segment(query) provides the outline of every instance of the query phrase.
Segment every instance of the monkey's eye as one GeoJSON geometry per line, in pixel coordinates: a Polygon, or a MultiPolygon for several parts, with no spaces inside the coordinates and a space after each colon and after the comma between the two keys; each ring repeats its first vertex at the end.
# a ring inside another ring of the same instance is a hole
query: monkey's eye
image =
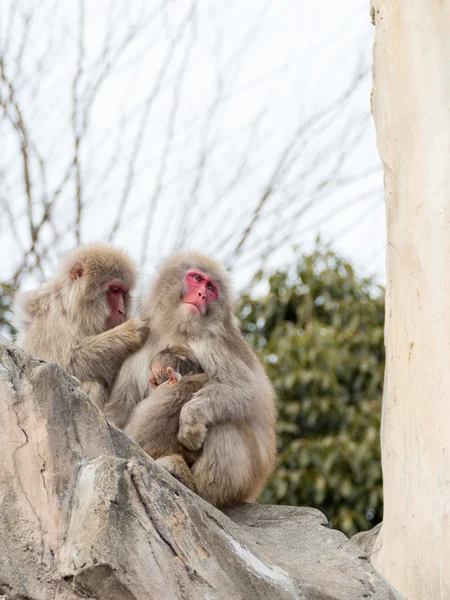
{"type": "Polygon", "coordinates": [[[202,277],[199,275],[198,274],[194,274],[193,277],[195,280],[199,282],[202,281],[202,277]]]}
{"type": "Polygon", "coordinates": [[[213,284],[209,283],[207,286],[207,289],[211,291],[212,292],[216,291],[215,290],[215,286],[213,284]]]}

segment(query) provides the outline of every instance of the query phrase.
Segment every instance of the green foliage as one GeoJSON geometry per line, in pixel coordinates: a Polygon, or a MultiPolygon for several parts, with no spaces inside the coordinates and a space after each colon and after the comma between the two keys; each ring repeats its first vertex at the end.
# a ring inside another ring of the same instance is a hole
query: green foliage
{"type": "Polygon", "coordinates": [[[14,336],[15,330],[11,323],[11,307],[13,292],[14,290],[10,284],[0,282],[0,334],[6,335],[10,337],[14,336]]]}
{"type": "Polygon", "coordinates": [[[327,248],[318,244],[313,254],[300,256],[298,265],[293,269],[279,271],[269,276],[259,272],[253,287],[257,289],[268,283],[269,292],[256,298],[247,296],[242,299],[241,316],[245,335],[262,359],[279,396],[279,457],[276,471],[263,494],[262,501],[274,503],[315,506],[325,513],[333,525],[349,535],[375,525],[382,519],[382,487],[379,436],[382,387],[385,355],[383,338],[384,316],[384,297],[382,288],[367,279],[357,279],[350,264],[327,248]]]}

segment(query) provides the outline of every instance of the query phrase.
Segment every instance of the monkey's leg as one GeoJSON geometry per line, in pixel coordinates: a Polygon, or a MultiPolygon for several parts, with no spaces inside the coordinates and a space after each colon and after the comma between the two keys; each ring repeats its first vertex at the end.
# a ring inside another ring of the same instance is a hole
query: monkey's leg
{"type": "Polygon", "coordinates": [[[255,462],[252,457],[250,444],[244,432],[236,424],[226,423],[213,426],[208,433],[200,456],[192,466],[192,473],[195,479],[199,495],[212,504],[219,507],[227,506],[242,502],[248,502],[255,499],[255,479],[258,475],[255,471],[255,462]]]}
{"type": "Polygon", "coordinates": [[[197,488],[194,477],[182,455],[178,454],[172,454],[159,458],[156,462],[170,473],[187,487],[196,493],[197,493],[197,488]]]}

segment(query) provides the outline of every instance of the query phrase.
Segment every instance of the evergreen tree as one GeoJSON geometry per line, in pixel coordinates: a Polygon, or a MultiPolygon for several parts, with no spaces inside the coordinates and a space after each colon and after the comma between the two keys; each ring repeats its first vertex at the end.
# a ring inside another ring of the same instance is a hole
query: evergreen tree
{"type": "Polygon", "coordinates": [[[382,519],[382,487],[379,434],[385,352],[383,339],[384,317],[384,291],[371,280],[358,278],[351,265],[341,257],[319,243],[312,254],[300,256],[297,266],[268,275],[262,272],[257,275],[253,288],[262,289],[266,283],[267,292],[253,297],[243,296],[240,312],[245,335],[262,359],[279,396],[279,456],[276,471],[262,495],[262,502],[314,506],[323,511],[333,525],[349,535],[377,524],[382,519]]]}

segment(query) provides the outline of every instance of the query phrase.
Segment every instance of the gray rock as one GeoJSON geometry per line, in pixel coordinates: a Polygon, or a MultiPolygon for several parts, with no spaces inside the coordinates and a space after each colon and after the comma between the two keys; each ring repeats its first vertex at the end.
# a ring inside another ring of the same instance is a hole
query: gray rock
{"type": "Polygon", "coordinates": [[[357,544],[369,559],[372,554],[379,534],[381,530],[382,522],[377,525],[369,530],[357,533],[351,538],[353,542],[357,544]]]}
{"type": "Polygon", "coordinates": [[[0,429],[1,451],[0,478],[0,597],[6,600],[73,600],[79,598],[102,600],[294,599],[305,600],[392,600],[398,597],[377,574],[359,548],[341,533],[326,527],[327,519],[319,512],[309,508],[242,505],[221,512],[193,494],[162,469],[125,435],[109,426],[102,415],[81,391],[75,380],[56,366],[31,358],[3,339],[0,343],[0,429]]]}

